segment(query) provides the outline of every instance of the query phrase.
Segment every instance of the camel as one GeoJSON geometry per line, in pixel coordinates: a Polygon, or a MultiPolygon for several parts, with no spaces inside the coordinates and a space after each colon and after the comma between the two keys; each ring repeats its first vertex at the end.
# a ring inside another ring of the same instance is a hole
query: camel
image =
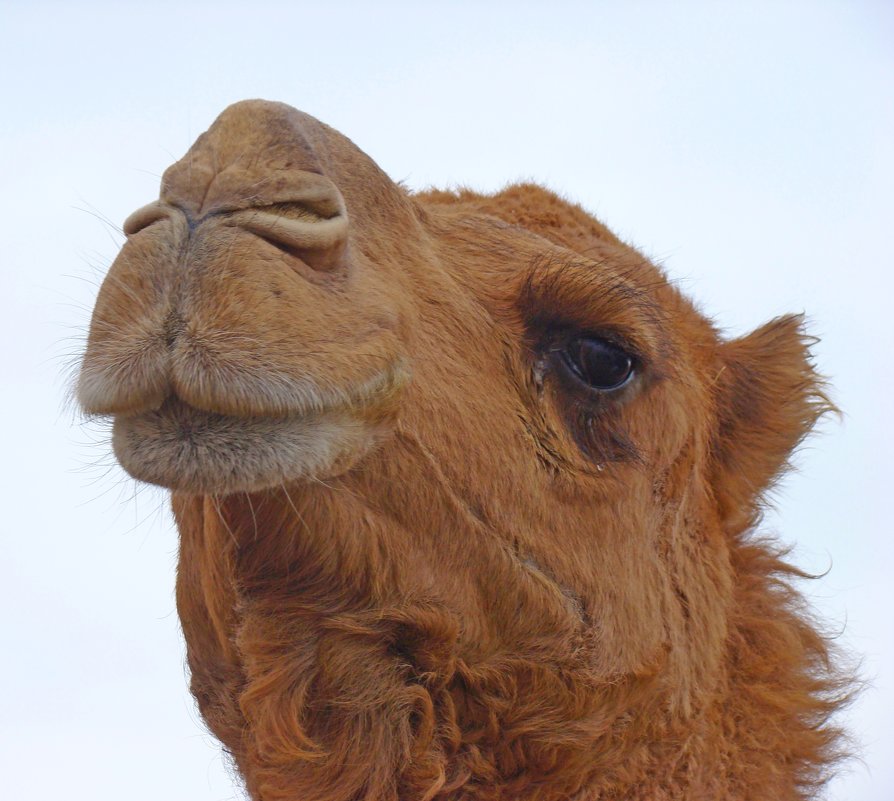
{"type": "Polygon", "coordinates": [[[116,458],[137,479],[169,488],[181,541],[176,593],[194,696],[207,725],[225,746],[255,801],[653,801],[661,799],[806,799],[820,792],[844,751],[835,717],[851,686],[794,584],[800,575],[778,544],[755,533],[766,495],[815,421],[830,408],[800,315],[777,318],[740,339],[726,340],[655,266],[578,206],[535,184],[518,184],[491,195],[465,190],[412,192],[393,182],[345,136],[287,105],[256,100],[231,105],[162,178],[160,199],[127,218],[126,242],[99,291],[76,392],[85,413],[111,417],[116,458]]]}

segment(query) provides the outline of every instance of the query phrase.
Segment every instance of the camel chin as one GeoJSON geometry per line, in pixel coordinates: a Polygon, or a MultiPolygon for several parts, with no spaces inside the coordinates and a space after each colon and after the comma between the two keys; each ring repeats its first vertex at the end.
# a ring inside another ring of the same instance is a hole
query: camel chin
{"type": "Polygon", "coordinates": [[[158,409],[131,415],[116,415],[113,427],[113,448],[118,461],[134,478],[181,492],[200,494],[227,494],[246,491],[256,491],[304,479],[322,479],[346,471],[367,453],[383,435],[385,427],[356,418],[346,411],[334,410],[294,417],[243,418],[200,410],[170,398],[158,409]]]}

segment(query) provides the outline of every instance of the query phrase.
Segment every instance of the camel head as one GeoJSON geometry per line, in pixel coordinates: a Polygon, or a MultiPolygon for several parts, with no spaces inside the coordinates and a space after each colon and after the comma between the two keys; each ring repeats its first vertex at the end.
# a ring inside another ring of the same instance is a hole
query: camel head
{"type": "Polygon", "coordinates": [[[488,197],[468,191],[409,193],[338,132],[285,105],[248,100],[228,108],[162,179],[160,198],[125,221],[127,241],[99,291],[77,391],[85,412],[112,417],[115,455],[134,478],[171,488],[181,537],[178,606],[187,640],[192,686],[206,720],[232,753],[254,798],[383,799],[800,798],[824,779],[838,733],[824,722],[835,705],[825,643],[805,618],[776,551],[750,536],[764,494],[827,404],[810,363],[800,317],[777,318],[744,338],[727,342],[654,265],[577,206],[536,185],[516,185],[488,197]]]}

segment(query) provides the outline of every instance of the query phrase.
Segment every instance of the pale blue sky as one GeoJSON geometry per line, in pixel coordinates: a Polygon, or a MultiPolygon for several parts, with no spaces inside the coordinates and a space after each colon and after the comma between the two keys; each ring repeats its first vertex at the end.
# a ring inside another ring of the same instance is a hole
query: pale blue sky
{"type": "Polygon", "coordinates": [[[827,422],[796,460],[800,471],[784,482],[765,527],[797,545],[793,558],[807,570],[831,572],[807,588],[846,648],[861,656],[872,686],[851,716],[866,761],[834,784],[829,798],[865,801],[894,798],[894,643],[890,499],[892,495],[892,251],[889,244],[894,210],[894,5],[882,2],[662,3],[270,3],[15,3],[0,1],[0,217],[3,221],[3,342],[5,438],[3,552],[4,659],[0,663],[0,761],[6,798],[209,801],[239,797],[212,738],[205,734],[188,697],[172,592],[176,539],[161,491],[139,489],[114,466],[100,430],[78,427],[62,406],[65,365],[76,355],[98,281],[122,241],[114,226],[157,194],[159,176],[228,103],[251,96],[282,100],[315,115],[352,138],[394,178],[414,187],[463,184],[491,190],[518,178],[540,180],[581,203],[654,258],[730,333],[741,333],[784,311],[806,311],[821,342],[815,353],[846,419],[827,422]]]}

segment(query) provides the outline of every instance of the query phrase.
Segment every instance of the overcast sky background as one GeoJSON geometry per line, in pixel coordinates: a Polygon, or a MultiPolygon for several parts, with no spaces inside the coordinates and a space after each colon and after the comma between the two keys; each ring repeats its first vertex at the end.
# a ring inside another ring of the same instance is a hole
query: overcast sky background
{"type": "Polygon", "coordinates": [[[2,235],[3,446],[0,599],[3,612],[0,669],[0,796],[18,799],[217,801],[241,797],[213,738],[205,733],[188,693],[173,595],[176,540],[164,492],[139,488],[113,464],[101,428],[82,426],[64,405],[67,371],[79,351],[98,283],[123,240],[118,228],[128,213],[156,197],[160,175],[228,103],[250,96],[281,100],[307,111],[348,135],[394,178],[414,188],[462,184],[489,191],[521,177],[543,182],[579,202],[657,261],[731,334],[739,335],[780,313],[806,311],[821,342],[814,351],[846,418],[827,421],[797,457],[798,473],[784,481],[764,527],[795,543],[794,560],[807,570],[829,574],[805,588],[845,649],[860,657],[871,686],[849,717],[864,758],[831,786],[830,799],[871,801],[894,799],[894,666],[892,499],[892,230],[894,219],[894,4],[882,2],[662,3],[453,3],[449,4],[341,3],[14,3],[0,0],[0,228],[2,235]]]}

